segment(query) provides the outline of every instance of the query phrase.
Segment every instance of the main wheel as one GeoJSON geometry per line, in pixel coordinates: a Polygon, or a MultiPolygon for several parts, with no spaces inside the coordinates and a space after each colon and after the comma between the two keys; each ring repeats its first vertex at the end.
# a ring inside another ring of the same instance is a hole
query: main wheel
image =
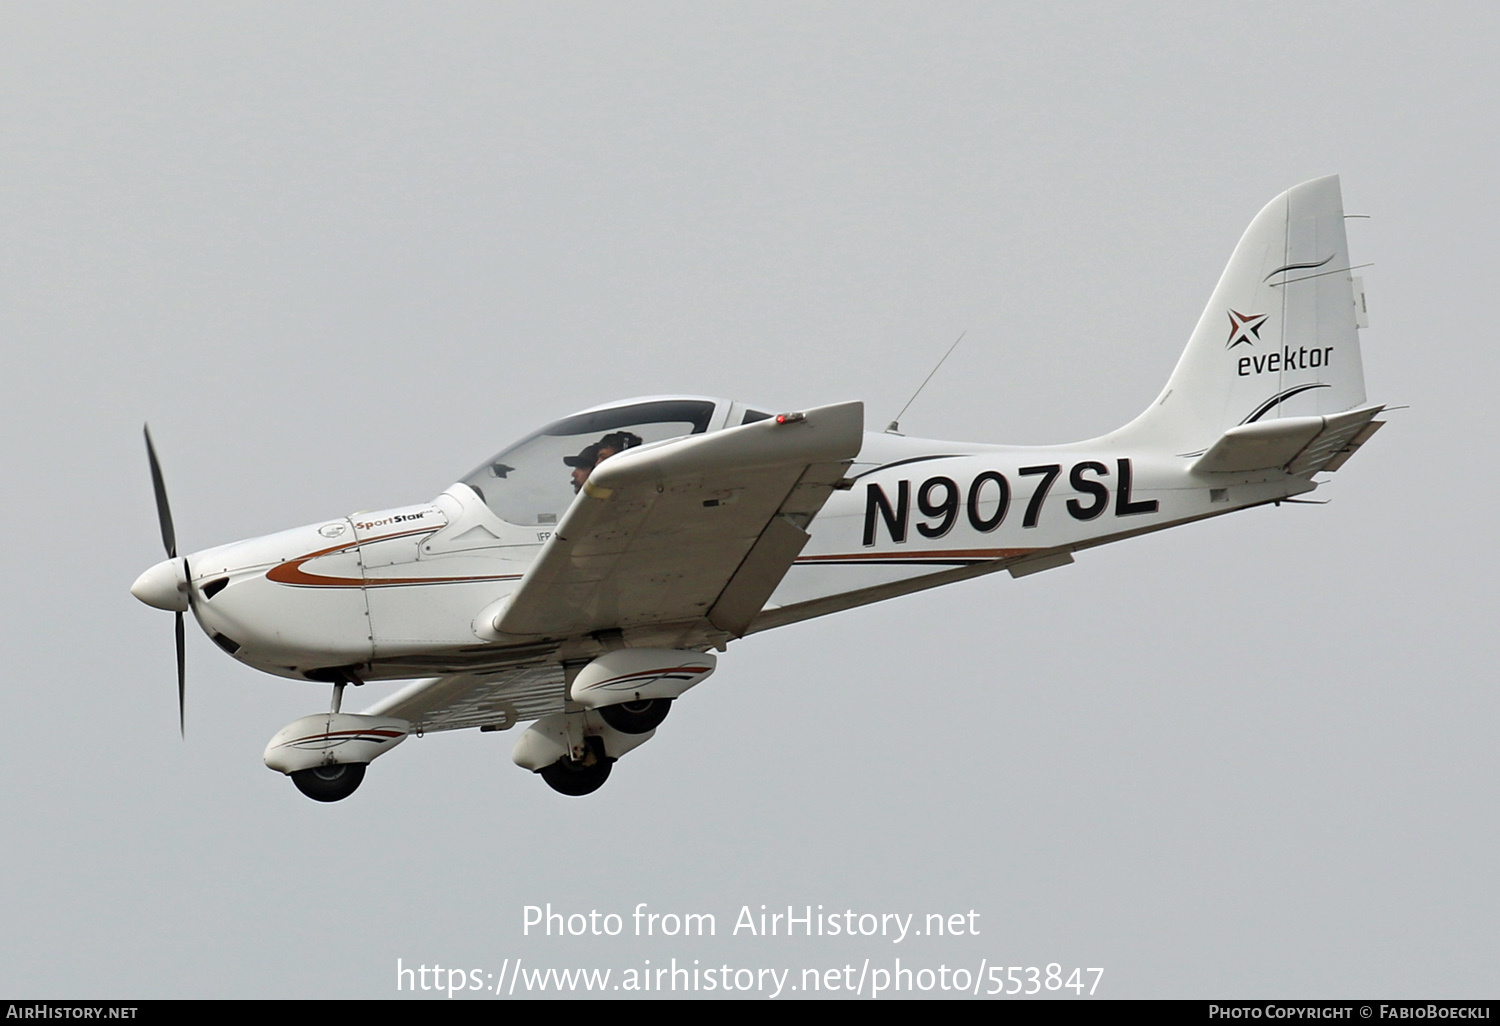
{"type": "Polygon", "coordinates": [[[566,757],[540,770],[539,774],[550,787],[562,794],[573,796],[581,796],[591,793],[601,787],[608,778],[614,761],[605,755],[602,744],[596,736],[587,739],[588,749],[584,759],[579,761],[566,757]]]}
{"type": "Polygon", "coordinates": [[[609,726],[625,734],[643,734],[655,729],[666,717],[670,710],[672,699],[665,698],[634,701],[601,707],[596,711],[609,726]]]}
{"type": "Polygon", "coordinates": [[[335,802],[348,797],[358,788],[364,777],[367,764],[351,763],[327,765],[294,772],[290,774],[292,781],[305,796],[320,802],[335,802]]]}

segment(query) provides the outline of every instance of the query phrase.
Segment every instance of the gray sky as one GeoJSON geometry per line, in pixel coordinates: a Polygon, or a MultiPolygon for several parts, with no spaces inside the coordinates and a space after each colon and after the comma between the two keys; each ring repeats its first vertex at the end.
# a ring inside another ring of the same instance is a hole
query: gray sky
{"type": "Polygon", "coordinates": [[[33,996],[394,996],[396,961],[499,973],[502,962],[622,969],[671,960],[776,968],[1018,965],[1104,967],[1101,996],[1493,996],[1500,943],[1494,671],[1494,355],[1485,297],[1496,281],[1495,11],[1485,5],[593,5],[399,4],[107,5],[0,5],[0,275],[9,570],[0,586],[9,737],[1,752],[0,993],[33,996]],[[1297,181],[1339,172],[1373,313],[1362,340],[1371,399],[1409,405],[1309,505],[1257,510],[1083,554],[1075,566],[1019,581],[995,576],[744,640],[596,796],[567,800],[509,763],[515,734],[427,736],[378,762],[353,800],[311,804],[259,762],[271,734],[327,702],[327,688],[259,676],[190,634],[187,742],[177,739],[170,617],[134,602],[128,584],[161,555],[139,425],[153,424],[183,546],[189,550],[350,512],[427,500],[504,444],[573,409],[638,394],[688,391],[794,407],[862,398],[873,426],[890,419],[960,330],[968,337],[902,421],[908,434],[1016,443],[1061,442],[1109,431],[1141,410],[1163,384],[1240,232],[1265,202],[1297,181]],[[979,937],[890,940],[729,936],[741,905],[883,913],[978,912],[979,937]],[[522,937],[523,905],[716,913],[713,940],[522,937]]]}

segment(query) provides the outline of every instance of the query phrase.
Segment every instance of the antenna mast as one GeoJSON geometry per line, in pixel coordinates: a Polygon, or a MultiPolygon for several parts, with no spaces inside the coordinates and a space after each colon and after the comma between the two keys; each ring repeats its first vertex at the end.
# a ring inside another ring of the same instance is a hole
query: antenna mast
{"type": "Polygon", "coordinates": [[[899,421],[921,392],[966,335],[966,329],[958,337],[902,408],[895,419],[893,419],[885,430],[886,433],[899,434],[899,421]]]}

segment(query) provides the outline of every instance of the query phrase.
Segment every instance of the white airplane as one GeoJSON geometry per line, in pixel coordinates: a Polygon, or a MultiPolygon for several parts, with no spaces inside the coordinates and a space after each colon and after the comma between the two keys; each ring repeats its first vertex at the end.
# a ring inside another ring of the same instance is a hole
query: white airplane
{"type": "Polygon", "coordinates": [[[1079,550],[1311,492],[1316,474],[1337,470],[1383,423],[1366,403],[1357,327],[1363,326],[1364,293],[1349,261],[1339,180],[1329,176],[1297,186],[1268,203],[1246,230],[1164,390],[1139,417],[1108,435],[1075,444],[1034,447],[932,441],[864,430],[863,406],[857,401],[788,413],[705,397],[654,397],[596,407],[544,427],[496,455],[429,503],[343,517],[180,557],[156,454],[146,438],[167,559],[141,574],[131,592],[148,605],[176,612],[179,712],[184,694],[183,613],[190,610],[214,643],[243,663],[276,675],[333,685],[331,708],[292,722],[271,739],[263,760],[319,802],[345,799],[359,786],[369,763],[413,734],[468,728],[491,732],[534,721],[518,738],[512,758],[564,794],[583,795],[602,786],[616,760],[651,738],[675,699],[710,676],[729,642],[756,632],[1000,570],[1018,577],[1071,563],[1079,550]],[[346,684],[420,678],[358,714],[340,711],[346,684]]]}

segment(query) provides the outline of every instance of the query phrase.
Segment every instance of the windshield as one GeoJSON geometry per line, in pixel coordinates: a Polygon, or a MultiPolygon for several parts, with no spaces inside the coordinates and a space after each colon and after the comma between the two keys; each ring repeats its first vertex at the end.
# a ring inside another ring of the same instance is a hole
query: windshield
{"type": "Polygon", "coordinates": [[[632,447],[705,431],[714,411],[714,402],[699,400],[659,400],[575,415],[547,426],[498,454],[461,480],[475,490],[497,516],[510,523],[525,526],[556,524],[593,468],[610,456],[632,447]]]}

